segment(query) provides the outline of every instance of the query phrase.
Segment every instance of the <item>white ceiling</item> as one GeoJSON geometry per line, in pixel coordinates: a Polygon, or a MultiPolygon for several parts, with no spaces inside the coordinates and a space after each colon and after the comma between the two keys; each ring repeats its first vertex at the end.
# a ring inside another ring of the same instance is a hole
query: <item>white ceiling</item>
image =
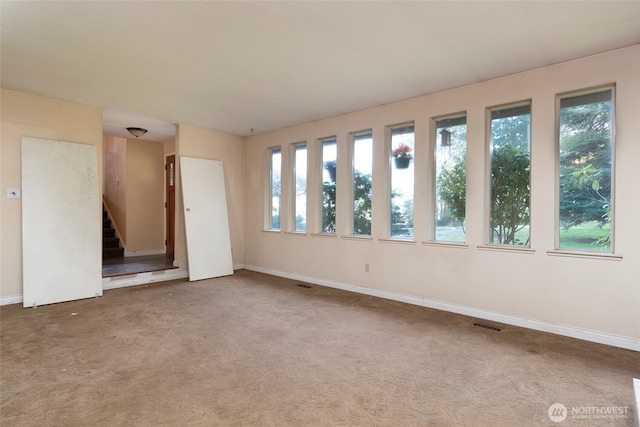
{"type": "Polygon", "coordinates": [[[493,2],[477,1],[357,2],[172,1],[0,1],[1,44],[1,86],[6,88],[104,108],[104,125],[106,134],[124,136],[127,125],[149,128],[145,139],[161,141],[173,139],[175,122],[238,135],[263,132],[358,110],[640,43],[640,1],[573,1],[493,2]]]}

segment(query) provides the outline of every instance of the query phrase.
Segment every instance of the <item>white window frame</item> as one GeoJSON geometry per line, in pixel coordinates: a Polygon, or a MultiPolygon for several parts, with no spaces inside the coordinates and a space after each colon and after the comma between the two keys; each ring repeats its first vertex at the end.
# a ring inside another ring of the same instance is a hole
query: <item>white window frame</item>
{"type": "Polygon", "coordinates": [[[317,215],[316,226],[317,234],[327,236],[337,236],[337,225],[338,209],[339,205],[337,195],[338,188],[337,181],[337,174],[335,178],[336,192],[335,205],[336,203],[335,213],[336,217],[335,232],[326,232],[323,227],[323,203],[324,192],[323,187],[324,181],[323,176],[325,159],[324,158],[324,147],[326,143],[332,142],[336,147],[336,175],[338,171],[337,165],[338,159],[338,137],[335,135],[317,139],[317,148],[316,152],[318,161],[316,162],[317,166],[317,183],[316,188],[318,188],[317,205],[316,211],[317,215]]]}
{"type": "MultiPolygon", "coordinates": [[[[355,143],[357,138],[366,135],[371,137],[371,146],[372,158],[371,165],[372,171],[371,176],[373,185],[374,146],[373,135],[372,129],[358,131],[349,133],[349,151],[351,184],[348,191],[349,207],[349,212],[347,216],[348,219],[347,224],[349,232],[348,234],[352,236],[368,238],[373,234],[356,234],[354,229],[355,199],[355,193],[354,189],[355,181],[355,143]]],[[[372,212],[373,210],[373,186],[371,191],[372,207],[372,212]]],[[[370,221],[370,227],[373,228],[373,216],[370,221]]]]}
{"type": "Polygon", "coordinates": [[[485,138],[485,158],[486,162],[485,179],[485,205],[484,238],[485,246],[489,248],[500,248],[508,250],[523,251],[530,251],[532,247],[533,237],[532,223],[533,213],[533,208],[531,204],[532,186],[532,156],[533,134],[533,104],[531,99],[527,99],[510,103],[487,107],[486,110],[485,127],[486,131],[485,138]],[[492,148],[492,112],[497,111],[506,110],[529,106],[529,116],[530,116],[528,141],[529,151],[529,239],[528,245],[523,245],[496,243],[491,242],[491,239],[493,231],[491,227],[491,181],[492,159],[491,146],[492,148]]]}
{"type": "Polygon", "coordinates": [[[308,216],[308,192],[309,174],[308,170],[309,148],[306,141],[301,141],[290,145],[291,171],[292,180],[291,181],[290,192],[291,207],[289,210],[291,214],[290,228],[294,233],[305,234],[308,232],[309,225],[308,216]],[[297,230],[297,213],[298,209],[297,202],[297,179],[298,177],[297,170],[299,166],[297,160],[297,150],[301,147],[305,147],[306,156],[306,163],[304,168],[307,172],[305,179],[305,197],[306,201],[304,210],[305,214],[305,230],[297,230]]]}
{"type": "Polygon", "coordinates": [[[432,193],[430,209],[430,230],[429,230],[431,241],[438,244],[455,244],[466,245],[467,241],[467,235],[466,226],[467,222],[468,190],[468,127],[467,128],[467,137],[465,141],[465,173],[467,177],[465,184],[465,237],[464,241],[443,240],[437,240],[437,224],[436,226],[437,217],[436,213],[438,196],[437,189],[437,163],[438,137],[437,133],[438,127],[438,122],[460,119],[464,118],[465,126],[468,126],[468,116],[466,111],[460,111],[460,112],[434,117],[431,120],[432,159],[432,171],[431,175],[432,181],[432,193]]]}
{"type": "Polygon", "coordinates": [[[616,169],[616,86],[614,83],[590,88],[560,93],[556,94],[555,133],[555,194],[556,192],[554,213],[555,215],[555,231],[554,250],[548,252],[557,254],[568,253],[575,254],[586,253],[586,255],[601,256],[610,256],[615,254],[615,235],[616,187],[615,183],[616,169]],[[560,248],[560,147],[560,125],[561,103],[563,99],[598,93],[607,91],[611,91],[611,191],[609,204],[611,209],[610,238],[610,247],[608,251],[587,251],[578,249],[564,248],[560,248]]]}
{"type": "Polygon", "coordinates": [[[282,175],[283,167],[282,169],[283,162],[282,149],[279,145],[275,147],[269,147],[267,150],[267,165],[266,196],[266,207],[265,229],[269,231],[279,232],[282,228],[282,204],[283,200],[282,187],[282,175]],[[279,219],[280,223],[278,228],[274,228],[273,223],[273,157],[275,152],[279,152],[281,161],[280,168],[280,191],[279,202],[280,206],[278,207],[279,211],[279,219]]]}
{"type": "Polygon", "coordinates": [[[385,139],[385,151],[388,157],[388,184],[385,189],[388,202],[386,209],[387,213],[385,218],[385,234],[390,240],[409,241],[415,241],[415,220],[416,184],[416,179],[415,154],[417,146],[416,131],[416,125],[414,120],[402,123],[386,126],[385,139]],[[412,195],[414,207],[414,213],[413,217],[414,229],[413,235],[409,237],[392,236],[392,226],[391,222],[392,218],[392,199],[391,194],[393,190],[393,184],[392,175],[394,159],[392,153],[394,149],[393,142],[393,134],[394,130],[412,127],[414,136],[413,153],[413,162],[414,166],[413,175],[413,182],[412,195]]]}

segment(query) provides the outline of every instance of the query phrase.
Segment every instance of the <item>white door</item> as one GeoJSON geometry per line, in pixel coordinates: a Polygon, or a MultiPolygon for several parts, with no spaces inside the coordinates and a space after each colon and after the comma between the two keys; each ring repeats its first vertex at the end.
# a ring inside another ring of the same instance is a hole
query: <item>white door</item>
{"type": "Polygon", "coordinates": [[[223,276],[233,274],[233,269],[227,210],[223,164],[219,161],[180,156],[180,171],[186,234],[186,239],[190,281],[223,276]]]}
{"type": "Polygon", "coordinates": [[[73,300],[102,295],[101,201],[98,184],[97,150],[95,146],[68,142],[22,137],[22,224],[23,246],[23,306],[28,307],[73,300]]]}

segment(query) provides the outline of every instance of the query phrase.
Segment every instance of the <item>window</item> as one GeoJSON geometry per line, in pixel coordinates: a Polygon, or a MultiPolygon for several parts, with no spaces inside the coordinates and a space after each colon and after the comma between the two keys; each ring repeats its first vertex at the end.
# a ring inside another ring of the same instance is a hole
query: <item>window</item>
{"type": "Polygon", "coordinates": [[[466,116],[460,117],[444,118],[435,121],[435,181],[436,185],[435,198],[435,227],[434,240],[438,241],[459,242],[465,242],[466,178],[466,116]]]}
{"type": "Polygon", "coordinates": [[[559,123],[559,236],[558,248],[562,249],[611,252],[612,248],[612,193],[613,97],[613,88],[602,91],[570,96],[560,98],[559,123]]]}
{"type": "Polygon", "coordinates": [[[304,143],[294,145],[294,153],[293,176],[295,177],[294,188],[294,207],[293,211],[295,220],[294,229],[295,232],[306,232],[306,208],[307,186],[307,148],[305,143],[304,143]]]}
{"type": "Polygon", "coordinates": [[[530,236],[530,135],[531,108],[529,104],[491,110],[490,139],[490,217],[489,240],[490,244],[529,246],[530,236]]]}
{"type": "Polygon", "coordinates": [[[373,141],[371,132],[366,132],[353,135],[353,147],[352,151],[353,169],[353,235],[371,235],[372,168],[372,157],[373,141]]]}
{"type": "Polygon", "coordinates": [[[390,134],[391,144],[391,165],[390,174],[391,180],[390,191],[390,237],[410,239],[414,237],[413,229],[414,219],[414,167],[413,162],[415,147],[415,133],[413,124],[409,124],[391,128],[390,134]]]}
{"type": "Polygon", "coordinates": [[[335,137],[322,140],[322,160],[323,164],[322,177],[322,219],[321,228],[323,233],[335,234],[336,230],[336,198],[337,146],[335,137]]]}
{"type": "Polygon", "coordinates": [[[273,148],[269,150],[270,152],[270,177],[269,181],[270,185],[269,190],[269,208],[270,213],[269,220],[269,229],[274,230],[280,230],[281,194],[281,150],[278,148],[273,148]]]}

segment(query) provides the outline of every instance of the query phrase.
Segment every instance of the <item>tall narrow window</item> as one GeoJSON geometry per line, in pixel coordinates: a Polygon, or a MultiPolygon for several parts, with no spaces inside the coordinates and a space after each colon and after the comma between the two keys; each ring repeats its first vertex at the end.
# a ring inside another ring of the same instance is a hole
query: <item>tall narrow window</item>
{"type": "Polygon", "coordinates": [[[414,124],[391,128],[391,135],[391,191],[390,198],[391,202],[390,221],[390,237],[412,239],[414,235],[413,231],[414,217],[414,167],[413,162],[415,146],[415,139],[414,124]]]}
{"type": "Polygon", "coordinates": [[[366,132],[353,135],[353,151],[352,149],[353,162],[353,235],[371,235],[372,179],[372,157],[373,141],[371,132],[366,132]]]}
{"type": "Polygon", "coordinates": [[[459,242],[465,242],[466,176],[466,135],[467,129],[466,116],[435,120],[435,180],[436,184],[435,199],[435,227],[434,240],[438,241],[459,242]]]}
{"type": "Polygon", "coordinates": [[[306,232],[306,209],[307,187],[307,148],[305,143],[295,145],[294,152],[294,174],[295,179],[294,188],[295,195],[294,200],[294,217],[295,219],[294,232],[306,232]]]}
{"type": "Polygon", "coordinates": [[[613,117],[612,88],[604,91],[560,98],[559,125],[559,248],[563,249],[612,252],[612,203],[613,117]]]}
{"type": "Polygon", "coordinates": [[[529,246],[530,236],[530,137],[531,108],[529,104],[491,111],[490,144],[490,219],[489,240],[491,244],[529,246]]]}
{"type": "Polygon", "coordinates": [[[323,233],[335,234],[336,230],[336,198],[337,146],[335,137],[322,140],[322,160],[323,164],[322,179],[322,220],[321,227],[323,233]]]}
{"type": "Polygon", "coordinates": [[[270,209],[269,224],[269,228],[272,230],[280,230],[281,195],[281,150],[278,148],[274,148],[270,150],[270,178],[269,205],[270,209]]]}

